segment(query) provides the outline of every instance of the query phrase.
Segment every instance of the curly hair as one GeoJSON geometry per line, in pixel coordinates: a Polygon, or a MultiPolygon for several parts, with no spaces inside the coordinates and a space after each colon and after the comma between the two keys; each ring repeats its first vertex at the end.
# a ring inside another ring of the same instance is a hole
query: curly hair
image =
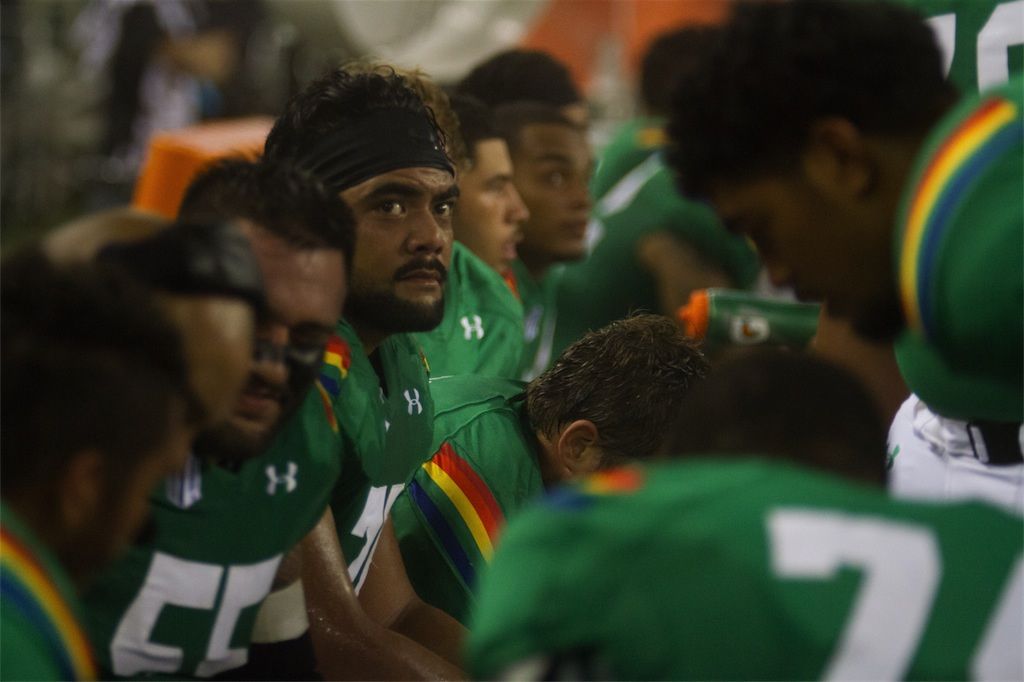
{"type": "Polygon", "coordinates": [[[255,162],[241,158],[227,158],[212,163],[191,182],[182,201],[178,218],[187,222],[216,222],[233,219],[251,220],[294,246],[301,248],[330,248],[343,250],[346,266],[346,272],[350,272],[356,237],[355,219],[351,211],[338,195],[330,193],[311,175],[287,162],[255,162]]]}
{"type": "Polygon", "coordinates": [[[699,60],[700,66],[683,75],[677,83],[668,128],[671,142],[667,161],[677,172],[684,193],[705,198],[711,185],[722,178],[739,181],[794,167],[812,122],[826,116],[844,117],[863,131],[881,134],[924,133],[953,102],[957,93],[944,77],[941,54],[931,30],[914,11],[881,1],[794,0],[790,2],[738,2],[734,14],[699,60]]]}
{"type": "Polygon", "coordinates": [[[312,82],[290,100],[284,112],[275,122],[265,142],[264,157],[271,161],[283,158],[295,158],[314,150],[322,141],[324,136],[339,130],[379,109],[406,109],[426,116],[446,150],[448,145],[444,130],[439,126],[434,114],[407,79],[388,66],[381,65],[372,69],[360,67],[334,69],[312,82]]]}
{"type": "Polygon", "coordinates": [[[551,368],[529,383],[526,389],[526,410],[532,428],[551,437],[563,427],[578,419],[587,419],[597,426],[600,446],[610,456],[607,465],[625,459],[643,459],[656,454],[676,413],[676,406],[692,385],[707,373],[708,362],[695,342],[687,337],[676,324],[664,316],[643,314],[620,320],[587,334],[566,349],[551,368]]]}

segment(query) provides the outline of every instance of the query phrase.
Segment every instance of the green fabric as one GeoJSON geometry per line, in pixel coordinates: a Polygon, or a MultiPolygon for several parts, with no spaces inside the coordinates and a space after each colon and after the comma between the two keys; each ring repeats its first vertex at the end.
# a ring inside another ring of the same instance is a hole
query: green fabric
{"type": "Polygon", "coordinates": [[[154,540],[133,547],[94,583],[84,597],[89,631],[102,667],[108,675],[133,676],[205,677],[244,664],[257,610],[268,593],[280,559],[310,531],[323,514],[340,468],[336,452],[339,440],[328,419],[328,405],[315,387],[306,397],[300,409],[266,452],[244,463],[236,472],[192,458],[183,474],[169,478],[150,497],[156,532],[154,540]],[[230,642],[216,642],[227,635],[230,642]]]}
{"type": "MultiPolygon", "coordinates": [[[[1020,618],[1022,603],[1002,603],[1022,557],[1023,520],[981,503],[934,505],[896,501],[877,491],[814,472],[764,460],[717,460],[678,461],[643,471],[598,475],[572,489],[559,491],[511,521],[489,572],[483,578],[468,640],[468,671],[478,679],[494,679],[514,665],[542,655],[565,655],[612,679],[822,679],[831,658],[852,653],[856,664],[845,676],[854,679],[963,679],[974,676],[969,666],[995,613],[1020,618]],[[884,668],[890,643],[909,630],[910,643],[897,655],[895,669],[884,668]],[[857,620],[861,639],[845,650],[841,639],[851,620],[857,620]],[[907,618],[919,612],[925,617],[919,641],[907,618]]],[[[994,653],[1020,669],[1020,644],[1003,642],[994,653]]],[[[1006,671],[988,677],[1013,679],[1006,671]]]]}
{"type": "Polygon", "coordinates": [[[437,377],[461,374],[475,374],[513,378],[518,376],[524,334],[522,306],[500,275],[459,242],[454,242],[446,289],[445,314],[439,326],[431,332],[412,334],[413,339],[420,344],[428,360],[432,374],[437,377]]]}
{"type": "Polygon", "coordinates": [[[519,369],[519,380],[530,381],[546,369],[553,359],[552,351],[557,315],[556,301],[557,289],[565,266],[553,266],[539,282],[532,276],[520,260],[515,260],[512,266],[523,311],[524,327],[524,344],[519,369]]]}
{"type": "Polygon", "coordinates": [[[1017,78],[983,96],[967,100],[941,122],[925,145],[907,187],[899,215],[895,237],[897,277],[905,256],[916,262],[918,298],[902,293],[921,310],[925,328],[911,327],[896,344],[897,360],[909,387],[936,413],[953,418],[1018,422],[1024,418],[1024,207],[1024,146],[1019,128],[1024,124],[1024,79],[1017,78]],[[987,154],[972,155],[961,165],[965,185],[945,190],[936,205],[950,199],[942,219],[930,224],[915,254],[903,253],[908,217],[922,177],[960,124],[994,96],[1005,98],[1017,107],[1016,120],[1007,132],[1015,136],[990,159],[980,158],[987,154]]]}
{"type": "MultiPolygon", "coordinates": [[[[1000,57],[1004,52],[1010,75],[1021,73],[1024,62],[1024,47],[1021,43],[1022,34],[1018,20],[1015,26],[1009,6],[1014,4],[1007,0],[897,0],[902,4],[912,7],[931,20],[936,27],[941,23],[952,28],[952,42],[953,52],[948,71],[949,78],[965,93],[977,92],[981,87],[989,87],[998,83],[995,73],[979,73],[978,56],[979,49],[1000,57]],[[1005,45],[1007,36],[1017,42],[1009,46],[1005,45]]],[[[944,36],[940,41],[940,45],[947,41],[944,36]]]]}
{"type": "MultiPolygon", "coordinates": [[[[542,492],[543,486],[531,435],[524,431],[520,404],[509,401],[524,390],[525,384],[509,380],[464,376],[438,379],[431,382],[436,408],[434,436],[434,462],[444,468],[442,448],[451,457],[457,457],[477,474],[486,490],[476,490],[480,497],[491,496],[499,508],[504,519],[510,518],[530,500],[542,492]]],[[[421,598],[465,623],[472,602],[475,578],[486,566],[488,560],[468,529],[465,519],[449,497],[424,468],[420,468],[392,510],[393,520],[410,580],[421,598]],[[450,549],[439,533],[450,532],[458,546],[450,549]],[[414,493],[430,496],[426,512],[414,493]],[[431,519],[429,509],[437,509],[441,518],[431,519]]]]}
{"type": "Polygon", "coordinates": [[[343,320],[336,330],[351,348],[351,364],[339,395],[334,400],[334,409],[342,434],[340,453],[341,475],[331,497],[331,507],[343,552],[349,565],[350,576],[358,591],[364,583],[372,554],[388,513],[405,482],[419,465],[429,457],[434,409],[428,385],[427,363],[418,346],[409,335],[397,334],[388,337],[376,350],[384,378],[379,377],[353,328],[343,320]]]}
{"type": "Polygon", "coordinates": [[[605,147],[601,150],[597,165],[590,183],[590,193],[596,200],[600,200],[626,175],[652,154],[657,151],[664,142],[665,136],[662,119],[639,117],[628,121],[619,128],[605,147]]]}
{"type": "Polygon", "coordinates": [[[757,256],[744,239],[726,232],[712,211],[705,205],[683,199],[676,190],[671,173],[656,154],[643,163],[650,169],[636,176],[639,183],[630,195],[619,195],[613,203],[598,202],[590,229],[596,229],[597,239],[585,260],[567,265],[558,285],[557,298],[558,316],[552,357],[557,357],[560,352],[588,331],[597,329],[637,311],[663,312],[656,278],[638,261],[638,248],[642,239],[663,231],[695,249],[704,260],[721,268],[733,279],[736,288],[746,288],[755,281],[759,267],[757,256]]]}
{"type": "MultiPolygon", "coordinates": [[[[2,656],[0,663],[0,680],[68,680],[68,662],[72,660],[70,652],[63,652],[64,662],[57,658],[49,635],[21,609],[16,606],[8,582],[20,583],[17,576],[8,574],[8,568],[5,564],[0,570],[0,581],[3,585],[3,596],[0,600],[0,649],[2,656]]],[[[48,548],[43,545],[10,507],[0,502],[0,518],[4,533],[14,537],[38,564],[72,614],[78,624],[82,623],[79,601],[69,577],[48,548]]],[[[28,607],[31,613],[47,613],[37,601],[28,607]]]]}

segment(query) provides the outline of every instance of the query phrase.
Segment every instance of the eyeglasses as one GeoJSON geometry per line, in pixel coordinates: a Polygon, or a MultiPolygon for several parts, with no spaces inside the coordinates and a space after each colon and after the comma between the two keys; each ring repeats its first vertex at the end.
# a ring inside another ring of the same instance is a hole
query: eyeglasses
{"type": "Polygon", "coordinates": [[[253,346],[253,360],[258,363],[262,362],[295,365],[307,368],[311,368],[322,362],[326,345],[325,343],[313,345],[279,345],[267,339],[255,338],[253,346]]]}

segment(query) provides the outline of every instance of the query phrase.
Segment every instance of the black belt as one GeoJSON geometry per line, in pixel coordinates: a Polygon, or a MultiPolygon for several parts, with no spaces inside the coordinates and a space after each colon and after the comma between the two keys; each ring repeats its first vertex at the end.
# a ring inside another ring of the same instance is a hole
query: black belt
{"type": "Polygon", "coordinates": [[[1022,452],[1022,423],[979,421],[973,421],[967,423],[967,430],[975,457],[980,461],[986,464],[998,466],[1004,466],[1024,463],[1024,452],[1022,452]]]}

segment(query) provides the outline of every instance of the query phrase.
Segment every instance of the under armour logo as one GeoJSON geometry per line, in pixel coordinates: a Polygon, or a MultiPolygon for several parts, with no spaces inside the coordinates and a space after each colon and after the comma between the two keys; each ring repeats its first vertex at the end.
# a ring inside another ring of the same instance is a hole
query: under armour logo
{"type": "Polygon", "coordinates": [[[297,476],[298,466],[294,461],[288,461],[287,472],[283,475],[278,474],[275,466],[271,465],[267,466],[265,471],[268,478],[267,491],[267,495],[274,495],[279,484],[283,483],[285,486],[285,493],[291,493],[296,489],[297,485],[296,474],[297,476]]]}
{"type": "Polygon", "coordinates": [[[475,314],[470,316],[464,316],[459,320],[464,329],[464,339],[470,340],[475,336],[478,340],[483,338],[484,334],[481,317],[475,314]]]}
{"type": "Polygon", "coordinates": [[[408,404],[408,414],[413,415],[415,409],[415,414],[422,414],[423,410],[423,407],[420,401],[420,395],[417,389],[406,389],[403,394],[408,404]]]}

